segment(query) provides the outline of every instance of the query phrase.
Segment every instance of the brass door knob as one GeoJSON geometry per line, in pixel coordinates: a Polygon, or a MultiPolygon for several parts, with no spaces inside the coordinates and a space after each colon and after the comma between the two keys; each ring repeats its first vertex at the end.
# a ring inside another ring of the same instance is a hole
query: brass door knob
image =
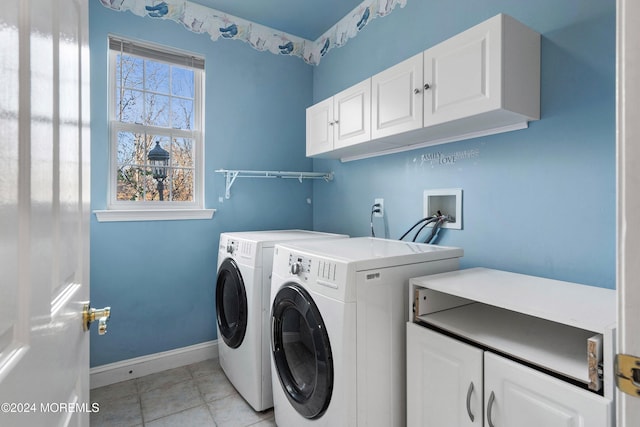
{"type": "Polygon", "coordinates": [[[102,335],[106,334],[107,330],[107,322],[110,317],[111,312],[111,308],[107,307],[100,309],[90,308],[90,304],[85,304],[83,308],[83,330],[89,330],[90,326],[94,321],[98,320],[98,334],[102,335]]]}

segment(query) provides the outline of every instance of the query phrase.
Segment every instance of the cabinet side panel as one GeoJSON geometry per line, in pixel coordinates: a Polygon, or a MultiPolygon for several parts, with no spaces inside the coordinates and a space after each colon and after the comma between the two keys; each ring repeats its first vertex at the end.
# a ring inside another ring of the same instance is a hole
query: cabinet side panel
{"type": "Polygon", "coordinates": [[[504,15],[504,71],[503,92],[505,109],[521,114],[530,120],[538,120],[540,116],[540,34],[527,27],[509,16],[504,15]]]}

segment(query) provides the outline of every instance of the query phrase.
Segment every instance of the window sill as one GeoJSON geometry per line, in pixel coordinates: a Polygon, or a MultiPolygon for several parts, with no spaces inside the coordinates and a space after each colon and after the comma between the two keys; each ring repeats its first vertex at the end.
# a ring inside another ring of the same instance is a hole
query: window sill
{"type": "Polygon", "coordinates": [[[211,219],[215,213],[215,209],[155,209],[151,210],[98,210],[94,211],[98,222],[113,222],[136,221],[154,221],[177,220],[202,220],[211,219]]]}

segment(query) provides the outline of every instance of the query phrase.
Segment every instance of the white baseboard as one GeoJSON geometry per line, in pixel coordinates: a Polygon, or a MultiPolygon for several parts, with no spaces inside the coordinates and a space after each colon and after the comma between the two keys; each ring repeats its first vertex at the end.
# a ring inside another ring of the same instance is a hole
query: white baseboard
{"type": "Polygon", "coordinates": [[[218,347],[217,340],[214,340],[194,345],[126,360],[99,366],[90,369],[90,388],[92,389],[131,379],[136,378],[174,368],[214,358],[218,358],[218,347]]]}

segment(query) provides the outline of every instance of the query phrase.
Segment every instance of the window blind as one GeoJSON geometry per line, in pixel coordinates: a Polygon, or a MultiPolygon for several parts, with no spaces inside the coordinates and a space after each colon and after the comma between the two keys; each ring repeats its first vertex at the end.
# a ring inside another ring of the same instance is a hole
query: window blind
{"type": "Polygon", "coordinates": [[[109,49],[133,55],[142,56],[151,59],[200,70],[204,70],[204,58],[198,57],[188,53],[183,53],[173,50],[168,50],[161,48],[157,48],[152,45],[120,39],[115,37],[109,37],[109,49]]]}

